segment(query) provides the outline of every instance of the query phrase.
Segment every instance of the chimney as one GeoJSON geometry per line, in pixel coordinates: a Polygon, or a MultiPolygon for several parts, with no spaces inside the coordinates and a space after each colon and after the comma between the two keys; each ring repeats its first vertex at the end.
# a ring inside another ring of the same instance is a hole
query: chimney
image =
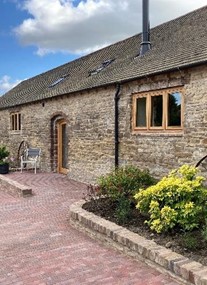
{"type": "Polygon", "coordinates": [[[150,51],[151,46],[150,39],[150,32],[149,15],[149,0],[142,0],[142,17],[143,21],[142,28],[142,41],[140,49],[140,56],[143,56],[149,49],[150,51]]]}

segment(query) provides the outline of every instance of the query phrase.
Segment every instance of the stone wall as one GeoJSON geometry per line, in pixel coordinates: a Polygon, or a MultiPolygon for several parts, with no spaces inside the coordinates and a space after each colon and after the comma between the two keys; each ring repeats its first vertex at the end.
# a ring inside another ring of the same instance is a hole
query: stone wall
{"type": "Polygon", "coordinates": [[[170,170],[179,166],[185,163],[195,165],[201,158],[207,154],[207,147],[206,143],[207,127],[206,121],[207,117],[206,109],[207,103],[207,67],[197,68],[180,73],[180,72],[156,76],[137,82],[137,84],[128,84],[128,93],[126,85],[123,96],[126,102],[124,107],[129,110],[131,109],[130,102],[130,94],[143,91],[158,90],[160,89],[183,85],[185,90],[184,99],[184,127],[182,132],[149,133],[139,133],[133,134],[132,131],[127,123],[130,119],[129,112],[127,112],[128,116],[124,118],[124,109],[123,112],[121,125],[123,137],[121,138],[120,151],[121,160],[123,164],[130,162],[134,164],[138,165],[142,168],[146,167],[150,169],[152,173],[159,177],[166,174],[170,170]]]}
{"type": "MultiPolygon", "coordinates": [[[[184,163],[196,164],[207,152],[207,139],[206,135],[207,125],[207,115],[206,111],[207,99],[207,67],[200,67],[182,72],[176,72],[152,77],[123,84],[121,87],[119,104],[120,164],[135,164],[142,168],[149,168],[152,173],[157,176],[162,176],[172,169],[184,163]],[[184,108],[184,130],[179,133],[133,133],[131,128],[132,110],[132,94],[143,91],[154,90],[183,85],[185,89],[184,108]]],[[[50,150],[52,146],[51,129],[51,120],[59,114],[67,119],[68,143],[68,177],[86,182],[95,182],[96,177],[107,172],[114,167],[114,95],[116,91],[115,86],[93,89],[89,91],[45,100],[45,101],[1,111],[0,121],[1,127],[1,135],[0,140],[1,144],[7,144],[12,154],[16,157],[19,145],[24,139],[31,146],[42,148],[42,169],[46,171],[52,171],[51,160],[55,152],[50,150]],[[22,115],[22,132],[15,132],[9,131],[9,115],[11,111],[20,111],[22,115]]]]}
{"type": "Polygon", "coordinates": [[[115,87],[98,90],[94,89],[93,91],[80,94],[59,97],[44,101],[33,104],[29,104],[18,108],[7,110],[2,110],[0,122],[5,129],[1,136],[1,144],[7,144],[12,156],[16,157],[18,152],[18,147],[22,141],[26,141],[30,147],[38,147],[42,149],[41,169],[47,171],[51,171],[51,119],[59,114],[67,119],[68,141],[68,162],[69,176],[75,179],[85,181],[92,181],[93,178],[109,170],[113,164],[114,156],[113,133],[114,125],[114,93],[115,87]],[[21,111],[22,119],[22,131],[9,131],[9,118],[10,112],[21,111]]]}

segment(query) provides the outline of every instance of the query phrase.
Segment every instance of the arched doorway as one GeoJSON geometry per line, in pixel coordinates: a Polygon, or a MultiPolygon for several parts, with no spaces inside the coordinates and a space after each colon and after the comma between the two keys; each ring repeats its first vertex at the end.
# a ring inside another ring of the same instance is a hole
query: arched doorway
{"type": "Polygon", "coordinates": [[[68,123],[65,115],[61,113],[59,113],[52,116],[51,121],[51,169],[52,171],[61,173],[66,174],[68,171],[68,141],[69,143],[68,134],[68,123]]]}

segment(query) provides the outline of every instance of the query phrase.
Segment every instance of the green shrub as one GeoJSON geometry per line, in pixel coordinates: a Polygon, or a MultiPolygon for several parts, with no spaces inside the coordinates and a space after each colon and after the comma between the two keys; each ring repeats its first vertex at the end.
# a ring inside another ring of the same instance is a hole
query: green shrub
{"type": "Polygon", "coordinates": [[[134,195],[138,188],[145,188],[155,183],[155,179],[150,175],[148,170],[143,170],[143,171],[138,168],[134,166],[126,166],[124,167],[120,167],[115,170],[104,176],[102,176],[98,179],[98,183],[100,192],[104,195],[110,196],[112,199],[117,200],[121,198],[125,198],[131,200],[129,201],[134,201],[134,195]]]}
{"type": "Polygon", "coordinates": [[[176,226],[186,231],[190,231],[202,225],[205,220],[207,212],[206,208],[207,204],[207,190],[202,183],[204,178],[196,175],[198,171],[195,167],[184,165],[177,170],[173,170],[167,177],[165,177],[156,184],[146,189],[139,189],[138,193],[134,196],[137,201],[137,208],[144,214],[148,214],[150,219],[145,222],[154,230],[158,233],[168,231],[176,226]]]}
{"type": "Polygon", "coordinates": [[[120,224],[123,224],[127,222],[130,216],[131,210],[131,205],[130,200],[123,197],[120,197],[117,202],[117,206],[115,210],[115,216],[120,224]]]}
{"type": "Polygon", "coordinates": [[[7,146],[0,146],[0,164],[4,164],[5,162],[5,160],[9,155],[10,154],[6,147],[7,146]]]}

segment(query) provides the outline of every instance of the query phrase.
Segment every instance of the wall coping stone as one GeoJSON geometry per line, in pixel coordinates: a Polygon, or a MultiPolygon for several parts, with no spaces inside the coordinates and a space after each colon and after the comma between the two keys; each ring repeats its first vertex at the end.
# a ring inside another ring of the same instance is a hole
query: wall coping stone
{"type": "Polygon", "coordinates": [[[13,196],[18,197],[27,197],[32,195],[32,189],[11,179],[5,175],[0,174],[0,190],[5,192],[13,196]]]}
{"type": "Polygon", "coordinates": [[[182,284],[191,285],[189,284],[200,285],[207,285],[207,267],[199,263],[189,259],[173,251],[155,243],[153,240],[149,240],[118,225],[83,209],[82,207],[86,200],[81,200],[70,205],[70,224],[81,231],[86,233],[90,236],[118,249],[126,254],[144,262],[160,271],[168,274],[182,284]]]}

